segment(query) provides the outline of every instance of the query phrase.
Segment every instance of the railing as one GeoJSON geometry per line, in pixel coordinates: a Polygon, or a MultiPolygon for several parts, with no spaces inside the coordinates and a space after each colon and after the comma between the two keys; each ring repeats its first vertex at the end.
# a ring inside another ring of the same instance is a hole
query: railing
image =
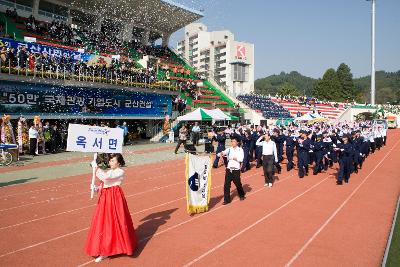
{"type": "Polygon", "coordinates": [[[161,81],[151,82],[147,76],[143,83],[143,81],[138,79],[138,75],[128,74],[122,74],[112,70],[108,70],[104,71],[91,69],[86,69],[81,66],[77,67],[73,66],[57,66],[38,64],[35,62],[34,66],[30,69],[28,59],[25,64],[21,64],[18,58],[16,63],[9,60],[3,62],[0,57],[0,73],[30,77],[45,78],[61,80],[70,80],[88,82],[93,82],[119,85],[136,87],[140,87],[172,91],[177,91],[177,84],[166,81],[161,81]]]}
{"type": "Polygon", "coordinates": [[[38,14],[43,16],[58,20],[67,21],[67,17],[66,17],[59,15],[49,12],[41,10],[38,10],[38,14]]]}

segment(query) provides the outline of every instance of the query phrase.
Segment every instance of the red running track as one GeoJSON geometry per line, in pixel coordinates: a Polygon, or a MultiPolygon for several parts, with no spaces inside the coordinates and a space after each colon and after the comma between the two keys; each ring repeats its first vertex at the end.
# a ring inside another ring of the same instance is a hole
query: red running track
{"type": "MultiPolygon", "coordinates": [[[[393,164],[400,161],[400,130],[393,130],[389,132],[387,146],[369,157],[360,172],[351,176],[350,183],[342,186],[335,186],[336,167],[323,174],[298,179],[295,171],[282,173],[272,189],[263,187],[263,177],[260,169],[253,169],[241,176],[247,192],[247,199],[241,203],[236,196],[230,205],[221,206],[224,169],[213,170],[213,177],[211,207],[209,212],[192,216],[186,214],[183,159],[140,167],[128,167],[126,181],[123,186],[136,228],[140,246],[133,257],[120,256],[108,259],[97,265],[118,266],[311,266],[378,266],[381,262],[400,187],[400,170],[393,164]]],[[[89,200],[85,175],[20,185],[0,189],[0,261],[2,266],[66,266],[95,265],[92,258],[84,255],[83,247],[96,200],[89,200]]]]}

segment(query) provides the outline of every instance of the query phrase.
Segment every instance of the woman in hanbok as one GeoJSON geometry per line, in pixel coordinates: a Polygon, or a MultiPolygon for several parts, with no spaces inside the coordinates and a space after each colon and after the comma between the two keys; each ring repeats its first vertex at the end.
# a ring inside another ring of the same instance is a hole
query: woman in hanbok
{"type": "Polygon", "coordinates": [[[99,262],[110,256],[120,254],[132,255],[136,247],[137,239],[130,213],[122,190],[120,186],[124,178],[124,172],[121,168],[125,163],[121,154],[111,154],[109,162],[110,170],[105,171],[97,167],[96,160],[91,163],[93,167],[97,168],[96,175],[102,182],[100,188],[98,202],[91,224],[88,235],[85,248],[86,253],[91,256],[96,257],[95,262],[99,262]]]}

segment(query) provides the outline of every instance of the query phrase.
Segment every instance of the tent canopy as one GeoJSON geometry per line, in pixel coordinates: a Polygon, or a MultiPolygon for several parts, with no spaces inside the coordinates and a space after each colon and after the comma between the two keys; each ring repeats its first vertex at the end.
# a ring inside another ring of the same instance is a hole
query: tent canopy
{"type": "Polygon", "coordinates": [[[180,116],[176,119],[179,121],[210,121],[214,118],[209,114],[208,115],[207,111],[201,108],[199,108],[195,110],[182,116],[180,116]]]}
{"type": "Polygon", "coordinates": [[[224,121],[235,120],[239,120],[239,118],[226,113],[219,109],[208,110],[200,108],[197,108],[197,109],[191,112],[177,118],[178,121],[224,121]]]}
{"type": "Polygon", "coordinates": [[[309,113],[307,114],[306,114],[300,117],[293,119],[296,121],[305,121],[318,120],[318,119],[320,120],[327,119],[321,115],[317,113],[309,113]]]}
{"type": "Polygon", "coordinates": [[[211,110],[207,110],[207,113],[213,117],[213,119],[217,121],[218,120],[231,120],[231,117],[232,116],[228,115],[221,110],[219,109],[213,109],[211,110]]]}

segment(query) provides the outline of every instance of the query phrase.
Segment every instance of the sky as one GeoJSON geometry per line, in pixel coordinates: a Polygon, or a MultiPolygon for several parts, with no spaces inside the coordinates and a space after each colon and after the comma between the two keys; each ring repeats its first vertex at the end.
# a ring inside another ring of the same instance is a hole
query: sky
{"type": "MultiPolygon", "coordinates": [[[[363,0],[199,0],[175,0],[173,1],[202,11],[205,17],[199,20],[208,26],[208,31],[227,29],[234,33],[236,40],[249,42],[255,44],[255,77],[260,78],[282,72],[297,71],[304,75],[319,79],[328,68],[337,68],[340,63],[345,62],[351,69],[354,77],[369,75],[371,70],[371,2],[363,0]]],[[[376,5],[376,70],[395,71],[400,70],[400,0],[377,0],[376,5]]],[[[176,47],[176,42],[183,38],[183,29],[171,35],[170,46],[176,47]]]]}

